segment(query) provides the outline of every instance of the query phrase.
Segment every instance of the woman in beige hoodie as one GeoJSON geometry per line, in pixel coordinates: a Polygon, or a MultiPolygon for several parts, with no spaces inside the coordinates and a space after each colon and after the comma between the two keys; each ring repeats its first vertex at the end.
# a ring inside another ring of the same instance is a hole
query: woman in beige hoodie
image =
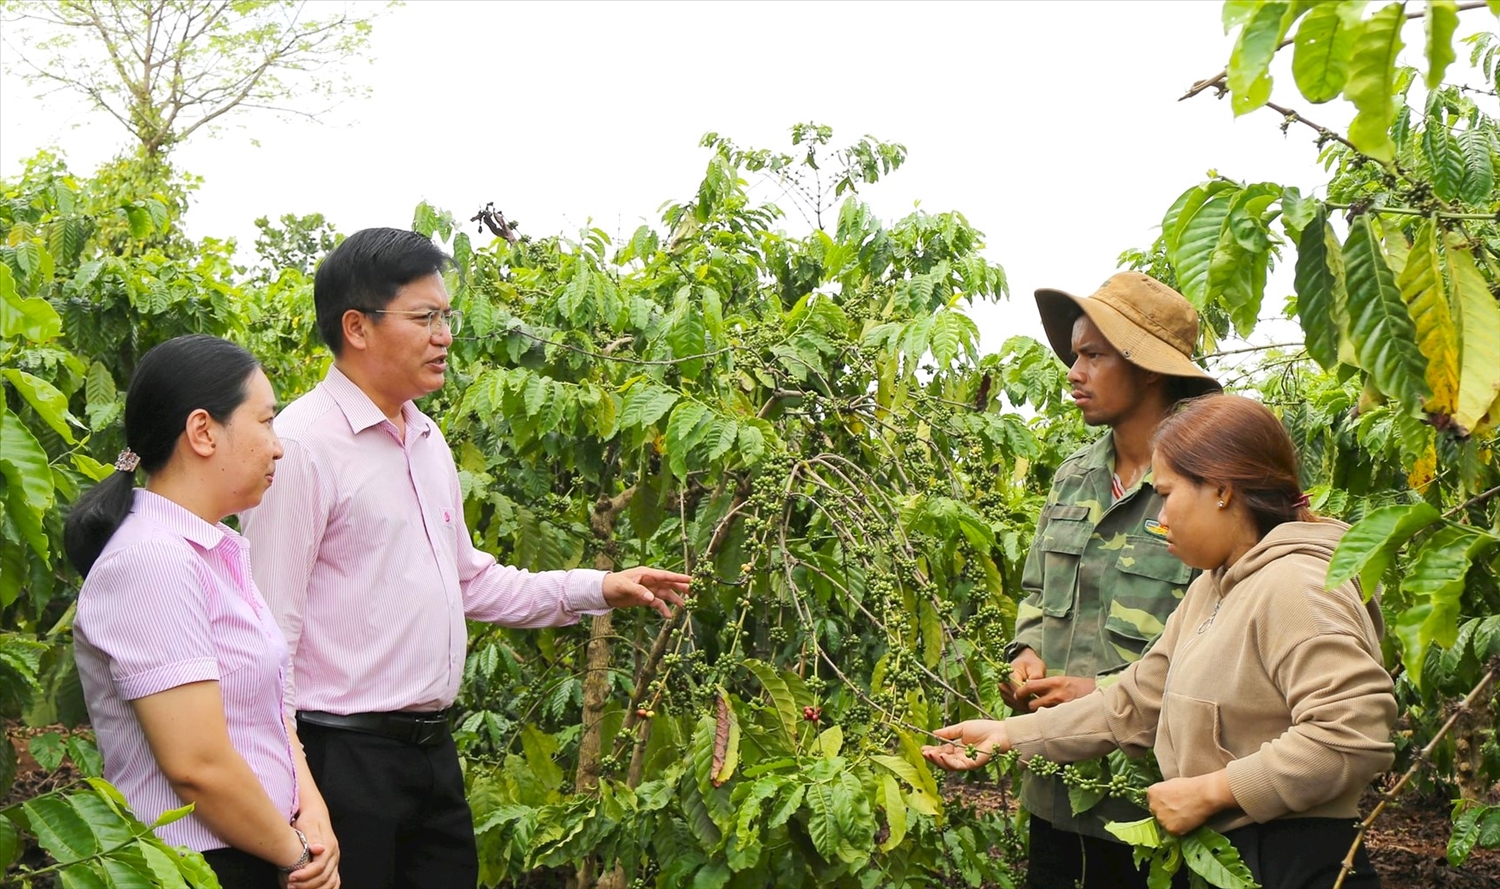
{"type": "MultiPolygon", "coordinates": [[[[1166,830],[1183,835],[1204,824],[1226,833],[1264,889],[1330,887],[1354,838],[1360,791],[1394,761],[1390,732],[1397,714],[1391,678],[1381,663],[1379,602],[1364,600],[1356,580],[1326,589],[1328,563],[1347,525],[1312,515],[1300,490],[1294,447],[1279,421],[1261,404],[1239,396],[1213,395],[1194,400],[1162,424],[1154,441],[1153,468],[1156,489],[1165,500],[1157,520],[1177,557],[1204,572],[1190,587],[1156,644],[1112,686],[1060,706],[1000,721],[974,720],[940,729],[936,735],[954,743],[923,748],[928,760],[947,769],[973,769],[1004,750],[1065,763],[1098,756],[1116,747],[1136,756],[1154,748],[1165,779],[1147,790],[1151,811],[1166,830]]],[[[1348,889],[1375,889],[1380,883],[1361,848],[1348,889]]]]}

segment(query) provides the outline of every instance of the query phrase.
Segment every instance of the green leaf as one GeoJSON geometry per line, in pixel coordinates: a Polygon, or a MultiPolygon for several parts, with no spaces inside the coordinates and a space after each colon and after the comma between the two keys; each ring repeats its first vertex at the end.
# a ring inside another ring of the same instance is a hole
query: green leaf
{"type": "Polygon", "coordinates": [[[943,370],[947,370],[960,355],[966,353],[973,357],[975,351],[974,344],[978,333],[973,321],[961,313],[947,309],[943,309],[933,316],[929,345],[936,365],[943,370]]]}
{"type": "Polygon", "coordinates": [[[1471,253],[1449,244],[1446,254],[1450,288],[1457,313],[1460,356],[1459,386],[1454,416],[1459,436],[1477,431],[1492,405],[1500,395],[1500,363],[1494,359],[1500,352],[1500,309],[1471,253]]]}
{"type": "Polygon", "coordinates": [[[215,889],[219,884],[216,876],[200,853],[195,851],[183,849],[177,852],[177,862],[179,871],[194,889],[215,889]]]}
{"type": "Polygon", "coordinates": [[[21,847],[19,832],[14,824],[7,817],[0,817],[0,873],[7,871],[10,865],[15,859],[21,847]]]}
{"type": "Polygon", "coordinates": [[[1269,98],[1271,84],[1267,70],[1290,23],[1287,13],[1291,3],[1274,1],[1260,3],[1246,20],[1233,49],[1227,70],[1227,85],[1234,99],[1233,104],[1235,114],[1240,115],[1259,107],[1269,98]]]}
{"type": "Polygon", "coordinates": [[[633,387],[626,393],[619,421],[621,429],[636,428],[645,428],[654,424],[671,409],[678,399],[678,395],[671,390],[648,383],[644,383],[633,387]]]}
{"type": "Polygon", "coordinates": [[[839,814],[836,809],[834,787],[828,783],[819,782],[808,785],[805,796],[805,802],[809,811],[807,826],[808,833],[819,853],[828,861],[838,861],[842,839],[839,814]]]}
{"type": "Polygon", "coordinates": [[[195,807],[195,805],[191,803],[185,805],[165,810],[156,818],[152,825],[153,828],[160,827],[174,822],[186,817],[191,814],[195,807]]]}
{"type": "Polygon", "coordinates": [[[142,842],[137,845],[152,878],[152,886],[164,889],[176,889],[188,885],[175,860],[175,854],[170,854],[151,842],[142,842]]]}
{"type": "Polygon", "coordinates": [[[698,869],[693,878],[690,889],[721,889],[728,884],[733,875],[727,864],[718,862],[711,862],[698,869]]]}
{"type": "Polygon", "coordinates": [[[733,418],[719,417],[715,416],[712,422],[712,426],[706,438],[709,445],[707,456],[709,461],[716,462],[728,452],[735,444],[739,438],[739,428],[737,423],[733,418]]]}
{"type": "Polygon", "coordinates": [[[1394,158],[1394,145],[1388,132],[1395,115],[1395,71],[1397,56],[1404,45],[1399,34],[1405,19],[1403,4],[1398,2],[1385,7],[1363,23],[1355,39],[1351,55],[1349,76],[1344,91],[1345,97],[1356,106],[1357,113],[1349,128],[1349,140],[1358,150],[1383,163],[1390,163],[1394,158]]]}
{"type": "Polygon", "coordinates": [[[138,855],[120,855],[101,859],[101,863],[106,873],[108,883],[115,889],[151,889],[151,881],[145,861],[138,855]]]}
{"type": "Polygon", "coordinates": [[[1303,229],[1298,244],[1294,283],[1297,299],[1297,310],[1309,355],[1324,368],[1330,370],[1337,366],[1340,337],[1343,322],[1337,309],[1343,302],[1342,257],[1340,247],[1327,220],[1327,210],[1320,205],[1312,221],[1303,229]]]}
{"type": "Polygon", "coordinates": [[[747,423],[739,426],[739,457],[743,466],[753,466],[760,462],[766,451],[766,443],[765,434],[755,425],[747,423]]]}
{"type": "Polygon", "coordinates": [[[68,410],[66,396],[48,381],[18,369],[0,369],[0,376],[11,383],[44,422],[69,444],[75,443],[76,439],[68,422],[71,416],[68,410]]]}
{"type": "Polygon", "coordinates": [[[1209,299],[1216,298],[1229,310],[1232,322],[1241,336],[1248,336],[1257,323],[1266,282],[1269,254],[1247,251],[1226,229],[1210,260],[1207,290],[1209,299]]]}
{"type": "Polygon", "coordinates": [[[1337,97],[1342,91],[1348,79],[1349,61],[1356,31],[1348,27],[1335,3],[1322,3],[1314,6],[1302,21],[1295,37],[1292,66],[1294,80],[1299,90],[1305,98],[1314,103],[1323,103],[1337,97]]]}
{"type": "Polygon", "coordinates": [[[1219,243],[1235,191],[1220,188],[1187,216],[1192,204],[1185,208],[1177,226],[1176,250],[1172,250],[1169,242],[1169,258],[1176,269],[1180,292],[1200,310],[1205,306],[1208,294],[1209,269],[1219,243]]]}
{"type": "Polygon", "coordinates": [[[1313,197],[1302,195],[1300,189],[1294,186],[1285,186],[1281,191],[1280,202],[1282,222],[1288,235],[1297,240],[1309,224],[1313,222],[1318,210],[1324,205],[1313,197]]]}
{"type": "Polygon", "coordinates": [[[1233,844],[1222,835],[1206,827],[1201,827],[1180,839],[1185,862],[1192,871],[1205,879],[1208,883],[1221,889],[1254,889],[1258,885],[1233,844]]]}
{"type": "Polygon", "coordinates": [[[1221,14],[1224,31],[1226,35],[1236,27],[1248,21],[1263,0],[1225,0],[1221,9],[1221,14]]]}
{"type": "Polygon", "coordinates": [[[1429,168],[1434,193],[1444,201],[1454,201],[1459,195],[1465,175],[1464,159],[1459,145],[1440,114],[1434,113],[1430,108],[1420,142],[1421,150],[1429,168]]]}
{"type": "Polygon", "coordinates": [[[1358,574],[1364,595],[1368,597],[1373,593],[1386,569],[1390,566],[1398,549],[1415,534],[1440,519],[1439,511],[1425,501],[1413,504],[1382,507],[1371,512],[1350,528],[1341,539],[1330,561],[1326,583],[1330,588],[1343,583],[1358,574]]]}
{"type": "Polygon", "coordinates": [[[68,737],[65,743],[67,751],[80,773],[87,777],[98,777],[102,775],[103,769],[102,757],[94,743],[79,735],[73,734],[68,737]]]}
{"type": "Polygon", "coordinates": [[[668,423],[663,446],[673,474],[682,479],[687,478],[687,457],[707,435],[712,425],[710,411],[704,404],[694,401],[682,401],[673,411],[668,423]]]}
{"type": "Polygon", "coordinates": [[[1425,380],[1432,394],[1423,407],[1428,414],[1450,417],[1455,411],[1459,387],[1459,338],[1450,311],[1450,303],[1434,223],[1425,219],[1418,228],[1417,235],[1398,280],[1402,299],[1406,302],[1415,330],[1418,347],[1427,360],[1425,380]]]}
{"type": "Polygon", "coordinates": [[[1245,188],[1233,197],[1226,223],[1226,229],[1240,247],[1254,253],[1264,253],[1270,250],[1274,243],[1269,230],[1267,216],[1270,209],[1283,195],[1283,187],[1272,183],[1258,183],[1245,188]]]}
{"type": "Polygon", "coordinates": [[[678,367],[684,379],[695,379],[704,367],[704,359],[699,357],[707,351],[706,328],[703,314],[691,299],[691,287],[684,286],[678,296],[678,303],[672,314],[672,323],[666,334],[666,339],[672,350],[673,355],[679,362],[678,367]]]}
{"type": "Polygon", "coordinates": [[[843,746],[844,738],[842,727],[836,723],[820,732],[814,743],[814,749],[825,759],[830,760],[839,756],[843,746]]]}
{"type": "Polygon", "coordinates": [[[881,852],[888,852],[902,843],[907,835],[909,811],[899,787],[893,777],[886,775],[882,777],[879,791],[881,808],[885,812],[888,834],[886,840],[879,845],[881,852]]]}
{"type": "Polygon", "coordinates": [[[75,451],[70,455],[70,459],[76,469],[95,482],[102,481],[116,471],[112,464],[105,464],[79,451],[75,451]]]}
{"type": "Polygon", "coordinates": [[[1073,814],[1077,815],[1088,811],[1100,803],[1109,792],[1108,781],[1104,779],[1104,762],[1100,759],[1082,761],[1074,764],[1075,773],[1082,778],[1088,779],[1092,784],[1068,784],[1067,789],[1070,808],[1073,814]]]}
{"type": "Polygon", "coordinates": [[[55,309],[44,299],[34,297],[22,298],[17,292],[11,268],[6,263],[0,263],[0,338],[21,338],[38,343],[50,341],[61,333],[62,321],[55,309]]]}
{"type": "Polygon", "coordinates": [[[766,822],[766,826],[771,829],[777,829],[785,825],[790,818],[797,813],[803,804],[807,785],[797,783],[787,785],[779,802],[773,810],[766,822]]]}
{"type": "Polygon", "coordinates": [[[526,764],[540,786],[550,789],[558,788],[563,780],[563,774],[555,759],[558,746],[557,741],[539,728],[528,722],[522,726],[521,738],[526,764]]]}
{"type": "Polygon", "coordinates": [[[1445,71],[1456,58],[1453,42],[1453,36],[1458,23],[1458,12],[1455,0],[1428,0],[1424,10],[1426,38],[1426,56],[1428,63],[1426,86],[1431,91],[1441,85],[1445,71]]]}
{"type": "Polygon", "coordinates": [[[796,748],[800,719],[797,705],[790,688],[784,680],[771,665],[755,659],[748,659],[743,663],[759,681],[769,697],[780,723],[786,734],[786,740],[791,750],[796,748]]]}
{"type": "Polygon", "coordinates": [[[136,240],[144,240],[152,234],[153,228],[151,214],[142,206],[131,206],[124,209],[126,215],[129,232],[132,238],[136,240]]]}
{"type": "Polygon", "coordinates": [[[1107,822],[1104,828],[1125,843],[1132,846],[1150,848],[1159,848],[1163,843],[1162,832],[1155,818],[1149,816],[1138,821],[1126,822],[1107,822]]]}
{"type": "Polygon", "coordinates": [[[0,470],[10,487],[21,493],[24,503],[39,516],[51,508],[54,502],[54,490],[51,472],[46,454],[40,444],[18,417],[0,403],[0,439],[5,445],[0,451],[0,470]]]}
{"type": "Polygon", "coordinates": [[[1416,331],[1366,215],[1353,220],[1344,248],[1351,337],[1362,367],[1369,371],[1377,388],[1382,392],[1398,399],[1410,409],[1416,409],[1430,392],[1425,379],[1427,361],[1416,344],[1416,331]]]}
{"type": "Polygon", "coordinates": [[[1479,817],[1486,807],[1462,800],[1455,805],[1455,815],[1447,848],[1447,859],[1451,867],[1461,867],[1467,860],[1478,841],[1480,832],[1479,817]]]}
{"type": "Polygon", "coordinates": [[[24,802],[21,807],[31,829],[41,847],[61,863],[67,863],[86,858],[97,853],[100,847],[88,823],[61,797],[44,796],[24,802]]]}
{"type": "Polygon", "coordinates": [[[1478,552],[1498,542],[1496,538],[1470,527],[1450,524],[1440,528],[1425,539],[1402,575],[1402,590],[1420,602],[1423,597],[1432,606],[1421,627],[1416,653],[1424,652],[1432,641],[1444,647],[1453,645],[1457,635],[1460,604],[1467,572],[1478,552]]]}
{"type": "Polygon", "coordinates": [[[66,755],[61,734],[53,731],[39,734],[32,737],[28,744],[29,751],[40,767],[48,772],[53,772],[58,769],[66,755]]]}
{"type": "Polygon", "coordinates": [[[1493,155],[1491,149],[1492,138],[1489,132],[1481,128],[1471,127],[1458,136],[1464,160],[1464,174],[1459,190],[1459,197],[1467,203],[1485,203],[1489,201],[1495,184],[1493,155]]]}
{"type": "Polygon", "coordinates": [[[113,882],[109,881],[100,864],[95,862],[64,868],[59,873],[59,882],[64,889],[115,889],[113,882]]]}

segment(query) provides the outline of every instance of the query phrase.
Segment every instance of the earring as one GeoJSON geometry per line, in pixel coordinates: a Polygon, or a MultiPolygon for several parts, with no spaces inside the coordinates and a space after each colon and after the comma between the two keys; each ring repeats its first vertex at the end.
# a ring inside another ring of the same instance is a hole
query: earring
{"type": "Polygon", "coordinates": [[[1222,499],[1218,501],[1217,505],[1219,509],[1223,509],[1225,507],[1225,503],[1222,499]]]}

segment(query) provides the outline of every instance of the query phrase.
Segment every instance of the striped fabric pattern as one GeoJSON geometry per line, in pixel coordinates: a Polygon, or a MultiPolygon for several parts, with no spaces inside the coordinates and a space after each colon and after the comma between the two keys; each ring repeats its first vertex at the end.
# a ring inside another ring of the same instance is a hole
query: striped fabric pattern
{"type": "MultiPolygon", "coordinates": [[[[165,811],[183,804],[157,766],[130,701],[193,682],[218,681],[230,740],[260,781],[274,805],[290,819],[297,809],[296,776],[281,706],[288,648],[251,576],[246,541],[225,525],[208,523],[172,501],[137,488],[132,511],[104,549],[81,588],[74,628],[75,654],[90,717],[105,764],[105,777],[121,790],[134,812],[148,824],[165,811]]],[[[163,841],[202,851],[227,845],[192,815],[156,830],[163,841]]]]}
{"type": "Polygon", "coordinates": [[[467,638],[466,617],[516,627],[562,626],[607,609],[602,593],[603,572],[591,570],[529,572],[503,565],[474,547],[464,521],[460,484],[451,451],[435,423],[409,402],[403,405],[405,436],[336,365],[316,388],[284,408],[275,423],[286,452],[277,467],[276,481],[259,506],[241,515],[256,575],[291,648],[293,668],[287,688],[287,708],[342,713],[443,709],[454,701],[462,676],[467,638]]]}

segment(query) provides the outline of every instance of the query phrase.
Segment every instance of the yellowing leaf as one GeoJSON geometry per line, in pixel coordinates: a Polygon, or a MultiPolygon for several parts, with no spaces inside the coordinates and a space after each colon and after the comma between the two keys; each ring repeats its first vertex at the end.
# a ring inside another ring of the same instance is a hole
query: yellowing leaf
{"type": "Polygon", "coordinates": [[[1435,228],[1431,220],[1426,220],[1420,226],[1405,265],[1398,280],[1402,299],[1406,302],[1415,329],[1418,346],[1427,359],[1426,380],[1432,393],[1423,407],[1430,414],[1449,418],[1455,411],[1459,385],[1457,332],[1452,318],[1435,228]]]}
{"type": "Polygon", "coordinates": [[[716,718],[713,750],[712,783],[715,788],[729,781],[738,765],[740,735],[740,729],[737,716],[727,695],[722,691],[717,695],[716,706],[716,718]]]}
{"type": "Polygon", "coordinates": [[[1424,493],[1435,477],[1437,457],[1435,442],[1429,442],[1427,447],[1408,473],[1408,483],[1420,492],[1424,493]]]}
{"type": "Polygon", "coordinates": [[[1461,367],[1460,382],[1454,418],[1460,435],[1473,431],[1484,421],[1500,390],[1500,324],[1500,310],[1471,254],[1450,244],[1446,253],[1454,305],[1457,309],[1461,367]]]}

